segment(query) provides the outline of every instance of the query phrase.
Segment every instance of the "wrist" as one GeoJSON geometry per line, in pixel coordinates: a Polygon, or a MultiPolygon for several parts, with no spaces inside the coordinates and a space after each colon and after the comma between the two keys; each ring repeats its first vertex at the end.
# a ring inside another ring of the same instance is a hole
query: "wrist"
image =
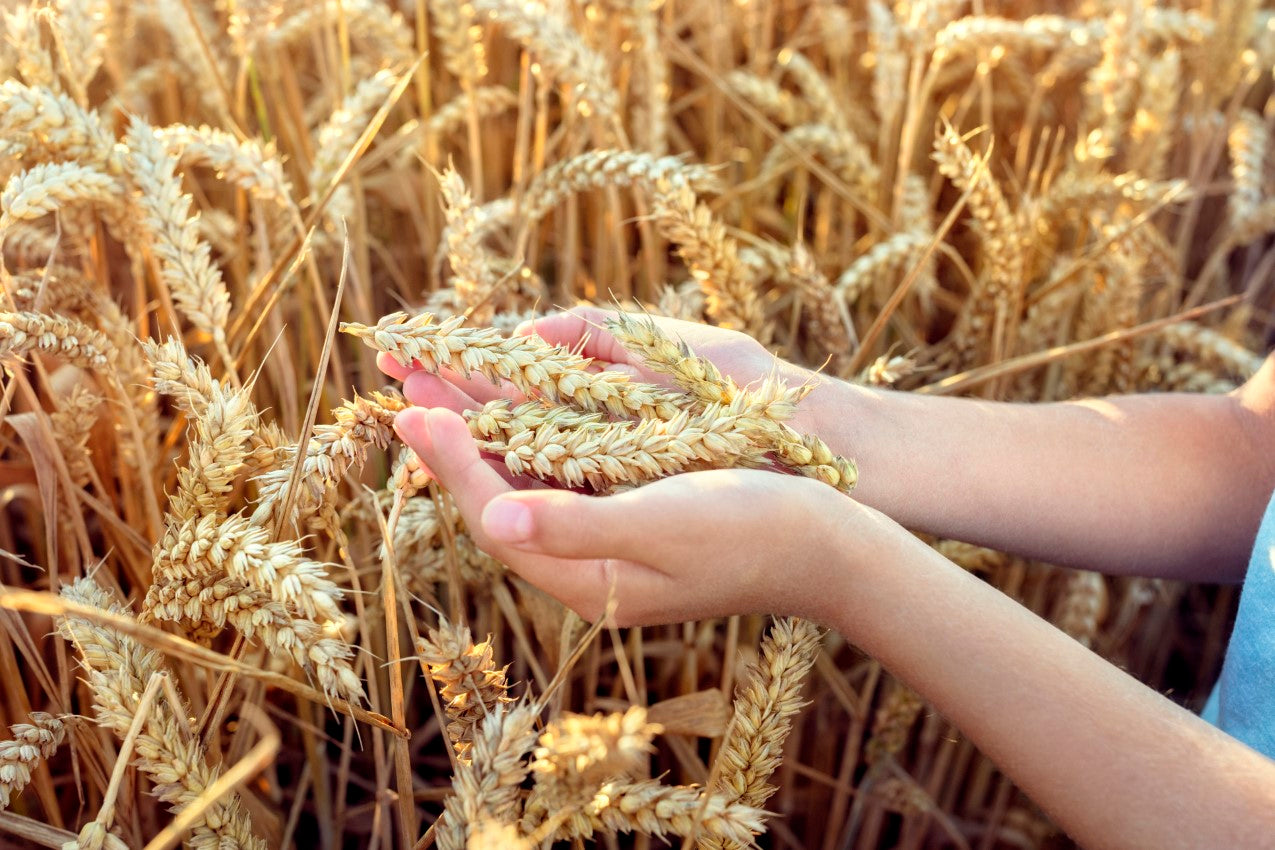
{"type": "Polygon", "coordinates": [[[886,603],[879,598],[881,571],[891,572],[897,568],[908,542],[914,540],[911,534],[885,515],[827,487],[828,493],[819,508],[819,527],[814,530],[812,539],[820,540],[817,565],[809,585],[806,616],[836,630],[852,642],[857,642],[874,609],[886,603]]]}

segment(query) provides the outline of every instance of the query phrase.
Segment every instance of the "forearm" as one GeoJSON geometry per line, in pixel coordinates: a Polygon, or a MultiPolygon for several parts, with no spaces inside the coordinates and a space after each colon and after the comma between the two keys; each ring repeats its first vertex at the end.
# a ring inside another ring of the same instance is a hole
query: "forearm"
{"type": "Polygon", "coordinates": [[[1089,848],[1178,847],[1254,847],[1268,841],[1275,825],[1275,764],[1125,675],[991,587],[955,567],[880,516],[865,535],[862,519],[846,525],[854,531],[855,566],[835,577],[843,603],[825,618],[925,697],[1007,773],[1081,845],[1089,848]]]}
{"type": "Polygon", "coordinates": [[[1170,394],[1054,404],[1009,404],[872,390],[826,380],[805,403],[816,411],[813,424],[835,449],[855,458],[862,474],[855,497],[909,527],[1053,561],[1112,572],[1223,580],[1240,578],[1271,487],[1275,440],[1261,438],[1262,429],[1272,432],[1266,412],[1242,405],[1235,397],[1170,394]]]}

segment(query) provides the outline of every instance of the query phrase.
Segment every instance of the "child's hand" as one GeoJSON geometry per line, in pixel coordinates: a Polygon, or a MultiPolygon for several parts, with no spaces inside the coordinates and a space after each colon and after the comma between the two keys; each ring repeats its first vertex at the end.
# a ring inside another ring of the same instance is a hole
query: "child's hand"
{"type": "Polygon", "coordinates": [[[399,415],[395,429],[453,496],[479,546],[589,620],[603,615],[613,587],[619,625],[668,623],[746,612],[798,614],[827,622],[837,594],[829,592],[829,575],[839,545],[833,541],[848,512],[866,511],[825,484],[771,472],[743,470],[706,471],[677,475],[616,496],[594,497],[556,489],[520,490],[480,455],[464,420],[451,410],[412,408],[399,415]]]}

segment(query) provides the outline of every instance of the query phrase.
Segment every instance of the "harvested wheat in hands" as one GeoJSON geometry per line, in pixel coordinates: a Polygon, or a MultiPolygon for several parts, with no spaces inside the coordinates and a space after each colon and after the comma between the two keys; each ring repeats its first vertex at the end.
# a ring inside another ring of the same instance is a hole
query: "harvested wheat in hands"
{"type": "Polygon", "coordinates": [[[400,312],[385,316],[374,326],[343,322],[340,328],[403,365],[436,374],[445,369],[466,378],[476,372],[527,400],[515,407],[510,399],[498,399],[465,414],[483,451],[502,456],[509,471],[568,487],[589,486],[597,492],[618,485],[637,485],[680,472],[708,469],[781,467],[849,493],[858,479],[853,461],[834,455],[818,437],[800,434],[786,424],[809,387],[790,388],[771,378],[755,389],[741,387],[706,360],[664,334],[655,322],[620,313],[607,325],[614,338],[653,371],[667,374],[678,390],[638,381],[621,371],[593,371],[594,360],[533,335],[506,337],[493,328],[464,328],[462,316],[439,322],[428,312],[412,317],[400,312]]]}

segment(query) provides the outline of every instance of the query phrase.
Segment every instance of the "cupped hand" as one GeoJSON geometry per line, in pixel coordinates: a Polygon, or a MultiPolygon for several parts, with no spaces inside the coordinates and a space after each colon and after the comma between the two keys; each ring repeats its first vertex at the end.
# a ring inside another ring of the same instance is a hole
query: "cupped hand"
{"type": "MultiPolygon", "coordinates": [[[[399,413],[395,429],[451,494],[480,547],[587,619],[602,617],[613,594],[617,625],[659,624],[740,613],[796,614],[822,620],[827,612],[829,570],[844,547],[834,542],[856,504],[823,484],[773,472],[750,470],[703,471],[677,475],[613,496],[589,496],[557,489],[522,489],[479,452],[464,420],[446,405],[412,409],[399,413]]],[[[434,378],[431,393],[461,392],[434,378]]]]}

